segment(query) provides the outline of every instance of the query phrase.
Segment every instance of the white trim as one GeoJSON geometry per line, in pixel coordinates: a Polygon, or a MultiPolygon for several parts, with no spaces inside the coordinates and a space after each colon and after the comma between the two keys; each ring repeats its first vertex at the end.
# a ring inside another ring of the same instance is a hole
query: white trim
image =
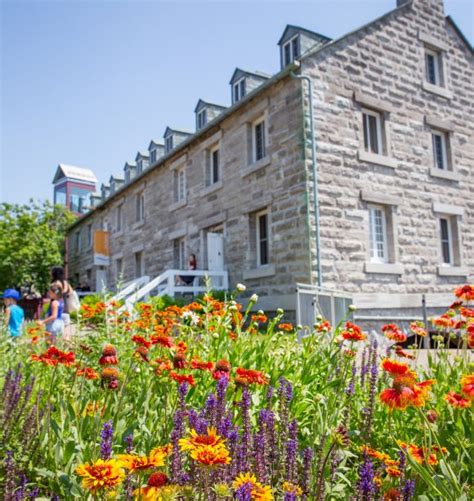
{"type": "Polygon", "coordinates": [[[368,204],[369,216],[369,231],[370,253],[370,262],[375,263],[388,263],[388,251],[387,228],[387,222],[386,209],[384,205],[368,204]],[[381,215],[382,233],[382,256],[374,255],[378,253],[378,241],[376,237],[377,232],[375,231],[377,227],[376,220],[376,211],[380,211],[381,215]]]}
{"type": "Polygon", "coordinates": [[[403,195],[396,196],[387,194],[383,192],[374,192],[367,190],[362,189],[360,195],[362,200],[370,203],[382,205],[392,205],[396,206],[399,205],[403,197],[403,195]]]}
{"type": "Polygon", "coordinates": [[[419,30],[418,31],[418,39],[425,44],[434,48],[441,51],[448,51],[449,49],[449,45],[444,42],[430,35],[419,30]]]}
{"type": "Polygon", "coordinates": [[[441,87],[443,86],[442,84],[440,67],[441,63],[441,55],[438,51],[425,47],[425,79],[429,84],[434,85],[441,87]],[[434,75],[435,81],[433,82],[429,81],[428,66],[428,56],[432,56],[434,63],[434,75]]]}
{"type": "Polygon", "coordinates": [[[464,214],[464,207],[449,204],[445,204],[440,202],[433,202],[432,207],[433,212],[441,214],[450,215],[463,216],[464,214]]]}
{"type": "Polygon", "coordinates": [[[270,257],[269,234],[269,227],[268,212],[268,208],[260,211],[255,214],[256,236],[256,249],[257,263],[257,267],[262,267],[267,266],[270,262],[270,257]],[[260,234],[260,224],[259,224],[261,216],[266,216],[266,233],[267,233],[266,237],[267,257],[267,263],[261,263],[260,245],[261,241],[260,234]]]}
{"type": "Polygon", "coordinates": [[[451,170],[443,170],[433,167],[431,168],[430,169],[430,176],[458,182],[461,180],[461,175],[457,172],[455,172],[451,170]]]}
{"type": "Polygon", "coordinates": [[[447,151],[447,133],[441,130],[431,129],[432,143],[432,153],[433,167],[437,169],[445,171],[449,170],[449,167],[447,151]],[[435,145],[435,137],[441,137],[441,149],[443,166],[441,168],[438,164],[438,162],[435,145]]]}
{"type": "Polygon", "coordinates": [[[243,271],[243,279],[245,280],[252,279],[256,279],[263,278],[275,275],[276,273],[275,264],[266,264],[268,265],[263,265],[257,268],[243,271]]]}
{"type": "Polygon", "coordinates": [[[382,112],[386,114],[393,112],[395,110],[393,106],[389,103],[380,99],[373,97],[362,92],[358,90],[354,90],[353,97],[354,101],[358,103],[364,107],[367,107],[373,110],[382,112]]]}
{"type": "Polygon", "coordinates": [[[397,159],[389,156],[377,154],[370,152],[366,151],[366,150],[362,148],[358,150],[358,160],[364,162],[382,166],[394,169],[397,167],[397,159]]]}
{"type": "Polygon", "coordinates": [[[403,266],[398,263],[386,263],[374,262],[370,261],[365,263],[364,270],[366,273],[381,274],[386,274],[403,275],[403,266]]]}
{"type": "Polygon", "coordinates": [[[300,35],[301,34],[297,33],[285,42],[282,46],[282,66],[285,67],[287,66],[300,57],[301,53],[300,40],[300,35]],[[285,61],[285,47],[288,46],[288,44],[290,49],[289,52],[290,59],[289,61],[285,61]],[[298,53],[300,54],[295,54],[293,48],[293,42],[296,38],[298,40],[297,45],[298,43],[298,53]]]}
{"type": "Polygon", "coordinates": [[[196,129],[199,130],[203,128],[207,123],[207,109],[208,108],[204,107],[196,114],[196,129]],[[205,118],[203,120],[202,116],[203,117],[205,118]]]}
{"type": "Polygon", "coordinates": [[[246,93],[246,88],[245,82],[246,78],[247,77],[243,76],[232,85],[232,102],[235,103],[239,102],[245,95],[246,93]],[[241,91],[241,85],[243,81],[244,85],[243,94],[241,91]],[[237,88],[237,97],[235,91],[237,88]]]}
{"type": "Polygon", "coordinates": [[[370,153],[383,156],[384,152],[383,150],[382,131],[382,114],[381,112],[366,108],[362,108],[363,127],[364,141],[364,150],[370,153]],[[376,141],[377,151],[373,151],[371,143],[371,139],[369,121],[365,116],[366,115],[371,116],[375,118],[376,122],[376,141]],[[367,150],[365,144],[367,138],[367,150]]]}
{"type": "Polygon", "coordinates": [[[439,234],[441,265],[444,266],[452,266],[454,263],[453,247],[452,230],[452,226],[453,222],[451,217],[446,215],[447,216],[439,216],[439,234]],[[447,244],[448,242],[449,261],[444,261],[443,247],[443,243],[441,229],[441,221],[444,220],[447,222],[448,237],[447,244]]]}
{"type": "Polygon", "coordinates": [[[439,276],[446,276],[465,277],[469,276],[469,272],[468,268],[464,267],[456,266],[447,266],[439,265],[437,269],[437,272],[439,276]]]}

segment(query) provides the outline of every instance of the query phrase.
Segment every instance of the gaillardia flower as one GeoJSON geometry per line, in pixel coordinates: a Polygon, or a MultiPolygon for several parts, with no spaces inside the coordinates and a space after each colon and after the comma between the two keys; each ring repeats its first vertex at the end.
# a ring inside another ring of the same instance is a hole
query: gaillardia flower
{"type": "Polygon", "coordinates": [[[113,490],[122,483],[125,475],[119,463],[115,460],[104,460],[100,459],[91,464],[85,464],[79,465],[76,469],[77,474],[82,477],[82,484],[83,488],[88,490],[93,494],[103,490],[113,490]]]}
{"type": "Polygon", "coordinates": [[[220,446],[225,444],[225,440],[217,434],[216,429],[210,426],[207,430],[207,434],[198,434],[195,430],[191,430],[190,434],[187,438],[183,438],[179,440],[179,446],[182,451],[191,451],[196,449],[200,447],[207,446],[215,447],[220,446]]]}
{"type": "Polygon", "coordinates": [[[216,446],[206,446],[198,447],[193,449],[190,454],[191,458],[203,466],[212,467],[229,464],[231,460],[228,449],[223,445],[218,445],[216,446]]]}

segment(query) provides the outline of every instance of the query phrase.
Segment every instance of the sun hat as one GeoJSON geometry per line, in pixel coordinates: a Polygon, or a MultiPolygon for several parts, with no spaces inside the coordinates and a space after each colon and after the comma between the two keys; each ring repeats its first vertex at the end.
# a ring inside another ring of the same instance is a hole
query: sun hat
{"type": "Polygon", "coordinates": [[[13,299],[17,301],[19,301],[21,297],[19,292],[14,289],[6,289],[3,294],[3,298],[6,299],[8,298],[13,299]]]}

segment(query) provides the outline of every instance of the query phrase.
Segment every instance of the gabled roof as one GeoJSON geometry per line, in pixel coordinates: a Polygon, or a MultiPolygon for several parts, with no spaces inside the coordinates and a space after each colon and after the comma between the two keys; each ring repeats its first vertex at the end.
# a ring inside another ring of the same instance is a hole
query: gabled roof
{"type": "Polygon", "coordinates": [[[233,73],[232,77],[229,83],[232,84],[236,80],[241,78],[245,76],[252,76],[262,80],[266,80],[272,77],[271,76],[271,75],[258,71],[254,71],[252,72],[240,69],[241,68],[236,68],[233,73]]]}
{"type": "Polygon", "coordinates": [[[92,170],[85,168],[64,164],[59,164],[57,169],[53,180],[53,184],[59,180],[63,178],[67,178],[82,181],[88,183],[96,183],[97,179],[92,170]]]}
{"type": "Polygon", "coordinates": [[[132,168],[136,168],[136,163],[133,161],[127,161],[124,166],[123,170],[126,170],[132,168]]]}
{"type": "Polygon", "coordinates": [[[108,184],[102,183],[101,187],[101,191],[106,190],[110,190],[110,186],[108,184]]]}
{"type": "Polygon", "coordinates": [[[472,53],[474,52],[474,48],[473,47],[467,38],[456,23],[455,22],[452,17],[448,15],[445,19],[450,23],[457,34],[467,47],[470,51],[472,53]]]}
{"type": "Polygon", "coordinates": [[[282,34],[278,42],[278,45],[281,45],[282,41],[286,38],[288,31],[294,31],[299,33],[303,33],[309,37],[316,40],[323,42],[327,42],[332,39],[319,33],[297,26],[288,24],[282,34]]]}
{"type": "Polygon", "coordinates": [[[158,140],[154,140],[152,139],[149,144],[148,149],[149,151],[155,148],[152,148],[155,146],[159,148],[164,148],[164,145],[158,140]]]}
{"type": "Polygon", "coordinates": [[[193,134],[191,132],[183,131],[175,129],[173,129],[168,126],[166,129],[163,137],[167,137],[169,135],[173,133],[175,133],[188,136],[193,134]]]}
{"type": "Polygon", "coordinates": [[[137,161],[141,158],[149,159],[149,155],[148,151],[144,152],[142,151],[138,151],[136,156],[135,159],[137,161]]]}
{"type": "Polygon", "coordinates": [[[207,102],[201,99],[199,99],[197,104],[194,110],[195,113],[201,109],[201,108],[206,107],[223,110],[227,109],[226,108],[226,106],[219,105],[207,102]]]}
{"type": "Polygon", "coordinates": [[[124,179],[117,176],[111,175],[109,179],[109,183],[111,183],[113,181],[124,182],[124,179]]]}

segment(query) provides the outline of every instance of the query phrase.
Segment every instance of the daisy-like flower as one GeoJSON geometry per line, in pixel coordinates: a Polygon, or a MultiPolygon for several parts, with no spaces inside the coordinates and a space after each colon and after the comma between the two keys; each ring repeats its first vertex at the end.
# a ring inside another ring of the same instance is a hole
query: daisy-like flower
{"type": "Polygon", "coordinates": [[[424,337],[428,334],[427,333],[424,323],[421,321],[415,321],[411,322],[409,327],[412,333],[419,336],[424,337]]]}
{"type": "Polygon", "coordinates": [[[465,395],[470,399],[474,399],[474,374],[469,374],[471,375],[466,375],[462,376],[461,381],[461,392],[465,395]]]}
{"type": "Polygon", "coordinates": [[[441,315],[441,316],[433,318],[431,321],[435,326],[445,328],[452,328],[455,326],[456,322],[452,317],[447,314],[446,314],[441,315]]]}
{"type": "Polygon", "coordinates": [[[428,451],[422,447],[419,447],[414,444],[408,444],[408,451],[413,459],[420,464],[428,463],[430,465],[434,466],[438,464],[438,460],[436,455],[433,451],[428,454],[428,451]]]}
{"type": "Polygon", "coordinates": [[[396,324],[387,324],[383,326],[382,327],[382,331],[387,338],[388,339],[397,342],[402,342],[406,341],[407,337],[402,331],[396,324]]]}
{"type": "Polygon", "coordinates": [[[268,384],[268,380],[262,371],[241,368],[237,368],[236,372],[235,383],[245,386],[252,384],[264,385],[268,384]]]}
{"type": "Polygon", "coordinates": [[[101,378],[105,380],[116,379],[119,377],[119,370],[113,367],[107,367],[102,370],[101,374],[101,378]]]}
{"type": "Polygon", "coordinates": [[[134,494],[136,501],[162,501],[174,499],[179,490],[179,486],[170,484],[169,479],[165,473],[160,472],[156,472],[151,474],[147,482],[147,485],[135,490],[134,494]]]}
{"type": "Polygon", "coordinates": [[[99,360],[99,364],[102,365],[117,365],[118,363],[117,352],[114,346],[110,345],[111,344],[106,344],[103,349],[102,354],[102,355],[99,360]]]}
{"type": "Polygon", "coordinates": [[[214,366],[213,362],[209,361],[207,362],[200,360],[197,358],[193,358],[191,361],[191,368],[201,370],[212,372],[214,366]]]}
{"type": "Polygon", "coordinates": [[[282,323],[278,324],[278,329],[288,332],[292,332],[294,329],[293,325],[290,323],[282,323]]]}
{"type": "Polygon", "coordinates": [[[397,345],[395,347],[395,354],[399,357],[403,358],[412,359],[412,360],[416,358],[414,355],[407,351],[402,348],[401,346],[397,345]]]}
{"type": "Polygon", "coordinates": [[[391,477],[397,478],[401,476],[401,471],[395,466],[388,466],[385,471],[391,477]]]}
{"type": "Polygon", "coordinates": [[[184,383],[188,383],[191,387],[195,385],[195,381],[193,376],[191,375],[179,374],[173,371],[172,370],[169,374],[170,378],[176,381],[180,384],[184,383]]]}
{"type": "Polygon", "coordinates": [[[361,447],[361,451],[369,456],[379,460],[385,463],[386,461],[390,459],[389,455],[383,452],[378,451],[369,447],[369,446],[364,445],[362,446],[361,447]]]}
{"type": "Polygon", "coordinates": [[[455,289],[454,293],[456,297],[457,297],[465,301],[470,301],[474,300],[474,285],[465,285],[461,287],[456,289],[455,289]]]}
{"type": "Polygon", "coordinates": [[[461,315],[466,318],[474,318],[474,310],[473,308],[461,307],[460,310],[459,309],[461,315]]]}
{"type": "Polygon", "coordinates": [[[187,438],[183,438],[179,440],[179,446],[182,451],[191,451],[197,448],[205,446],[211,446],[215,447],[220,446],[225,444],[225,439],[221,437],[217,434],[216,428],[212,427],[207,427],[207,434],[198,434],[193,428],[190,433],[190,434],[187,438]]]}
{"type": "Polygon", "coordinates": [[[147,456],[142,456],[134,454],[122,454],[117,456],[117,460],[121,467],[127,470],[132,473],[137,471],[141,471],[162,466],[165,464],[165,455],[156,451],[153,455],[147,456]]]}
{"type": "Polygon", "coordinates": [[[195,313],[192,311],[184,311],[182,315],[182,318],[189,321],[191,325],[198,325],[200,321],[200,317],[195,313]]]}
{"type": "Polygon", "coordinates": [[[472,405],[469,399],[465,398],[461,395],[453,391],[449,391],[445,397],[446,402],[452,406],[456,408],[468,408],[472,405]]]}
{"type": "Polygon", "coordinates": [[[134,335],[131,339],[133,342],[137,344],[145,347],[148,349],[152,346],[152,342],[147,340],[147,339],[142,336],[138,335],[134,335]]]}
{"type": "Polygon", "coordinates": [[[170,443],[163,446],[159,446],[154,448],[151,450],[149,455],[150,457],[154,455],[162,455],[163,457],[164,458],[170,455],[173,449],[173,447],[171,443],[170,443]]]}
{"type": "Polygon", "coordinates": [[[37,355],[31,355],[31,360],[43,363],[44,365],[53,366],[61,365],[68,366],[72,366],[75,361],[75,354],[72,352],[64,352],[60,350],[54,346],[50,346],[43,354],[37,355]]]}
{"type": "Polygon", "coordinates": [[[360,327],[356,325],[351,322],[347,321],[345,325],[345,329],[342,331],[341,335],[343,339],[353,341],[362,341],[366,339],[366,335],[362,331],[360,327]]]}
{"type": "Polygon", "coordinates": [[[82,369],[77,369],[76,373],[78,377],[79,376],[82,376],[89,380],[93,380],[98,378],[99,376],[97,372],[93,369],[89,367],[86,367],[82,369]]]}
{"type": "Polygon", "coordinates": [[[282,485],[282,489],[285,493],[292,494],[296,496],[300,496],[303,494],[303,490],[296,484],[291,483],[286,481],[282,485]]]}
{"type": "Polygon", "coordinates": [[[410,368],[407,364],[403,362],[399,362],[391,359],[384,359],[381,364],[382,369],[390,374],[390,376],[395,377],[408,374],[412,372],[410,368]]]}
{"type": "Polygon", "coordinates": [[[113,459],[107,460],[98,459],[95,463],[89,464],[88,463],[80,465],[76,468],[76,472],[82,479],[82,487],[94,494],[103,490],[113,490],[121,484],[125,476],[124,472],[117,461],[113,459]]]}
{"type": "Polygon", "coordinates": [[[158,344],[164,347],[171,348],[174,346],[173,339],[172,337],[160,334],[154,334],[151,336],[151,340],[152,344],[156,345],[158,344]]]}
{"type": "Polygon", "coordinates": [[[271,501],[273,497],[270,486],[265,486],[258,482],[256,476],[250,473],[240,473],[235,479],[232,484],[233,489],[236,491],[240,489],[245,486],[249,486],[251,494],[251,500],[260,501],[271,501]]]}
{"type": "Polygon", "coordinates": [[[203,466],[214,467],[222,465],[229,464],[231,460],[228,449],[224,445],[207,445],[200,447],[195,448],[191,450],[190,454],[191,458],[203,466]]]}

